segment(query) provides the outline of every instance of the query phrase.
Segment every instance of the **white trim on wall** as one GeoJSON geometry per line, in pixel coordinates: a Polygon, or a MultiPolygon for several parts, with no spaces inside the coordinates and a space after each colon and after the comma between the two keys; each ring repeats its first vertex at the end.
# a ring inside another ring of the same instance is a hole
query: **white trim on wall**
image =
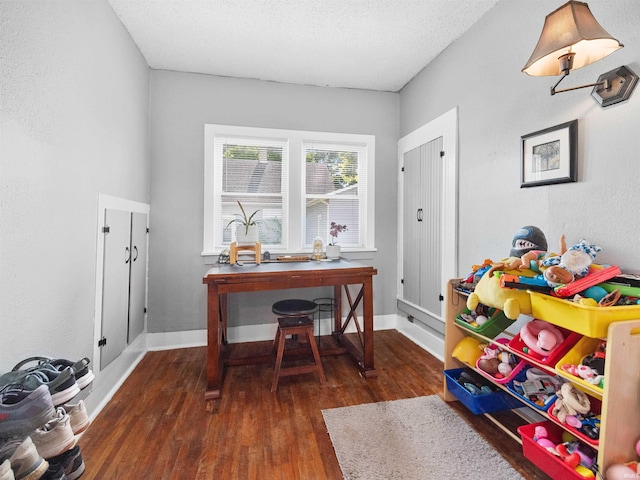
{"type": "MultiPolygon", "coordinates": [[[[435,138],[442,136],[446,161],[443,170],[443,210],[442,214],[444,219],[441,244],[442,248],[442,279],[441,292],[446,292],[448,279],[456,277],[458,258],[457,246],[458,225],[457,221],[458,213],[458,108],[456,107],[403,137],[398,142],[398,159],[399,169],[403,164],[404,154],[426,143],[435,138]]],[[[402,176],[399,171],[398,176],[398,229],[397,236],[398,254],[397,263],[398,271],[397,286],[398,298],[402,288],[401,281],[403,274],[403,208],[404,190],[402,176]]]]}

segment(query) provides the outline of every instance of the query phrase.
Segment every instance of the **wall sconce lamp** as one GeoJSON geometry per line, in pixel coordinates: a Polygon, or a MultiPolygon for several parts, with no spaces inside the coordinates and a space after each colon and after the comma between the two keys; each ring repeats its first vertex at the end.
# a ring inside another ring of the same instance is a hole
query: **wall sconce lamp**
{"type": "Polygon", "coordinates": [[[592,96],[603,107],[629,99],[639,77],[624,65],[600,76],[597,82],[581,86],[558,90],[557,86],[571,71],[593,63],[624,47],[621,43],[610,35],[595,19],[586,3],[571,0],[546,16],[542,32],[534,51],[522,71],[532,76],[553,76],[564,74],[551,89],[551,95],[593,86],[592,96]]]}

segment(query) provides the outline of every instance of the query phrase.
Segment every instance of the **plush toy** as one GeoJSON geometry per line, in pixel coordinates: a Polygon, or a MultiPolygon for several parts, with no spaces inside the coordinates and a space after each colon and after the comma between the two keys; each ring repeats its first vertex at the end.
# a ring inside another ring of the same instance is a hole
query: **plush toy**
{"type": "Polygon", "coordinates": [[[536,276],[536,272],[522,266],[521,257],[531,251],[547,251],[547,241],[545,235],[537,226],[525,226],[518,230],[514,235],[510,257],[494,264],[479,280],[474,290],[467,299],[467,309],[474,310],[480,304],[502,310],[507,318],[514,320],[521,314],[531,314],[531,303],[529,293],[525,290],[510,289],[501,287],[499,278],[493,274],[493,270],[500,270],[512,275],[532,277],[536,276]]]}
{"type": "Polygon", "coordinates": [[[578,414],[587,414],[590,410],[590,402],[588,396],[579,390],[578,390],[570,383],[564,383],[561,388],[557,393],[557,399],[552,409],[552,414],[557,417],[560,422],[565,423],[568,416],[574,416],[578,414]]]}
{"type": "MultiPolygon", "coordinates": [[[[487,273],[480,280],[476,286],[474,291],[469,296],[467,300],[467,309],[474,310],[480,303],[484,305],[502,310],[507,318],[513,320],[517,319],[520,314],[530,314],[532,310],[530,296],[526,290],[522,290],[503,288],[500,285],[500,281],[499,276],[487,273]]],[[[534,277],[535,273],[529,270],[524,271],[514,270],[508,270],[504,273],[534,277]]]]}
{"type": "Polygon", "coordinates": [[[524,226],[515,233],[512,242],[512,248],[510,252],[510,257],[519,257],[533,250],[543,251],[547,251],[547,241],[545,236],[541,229],[535,226],[524,226]]]}
{"type": "Polygon", "coordinates": [[[582,238],[579,243],[568,248],[566,252],[558,256],[551,256],[545,259],[541,262],[541,266],[545,267],[543,275],[549,286],[554,287],[569,283],[586,275],[597,253],[601,251],[601,247],[589,243],[582,238]]]}

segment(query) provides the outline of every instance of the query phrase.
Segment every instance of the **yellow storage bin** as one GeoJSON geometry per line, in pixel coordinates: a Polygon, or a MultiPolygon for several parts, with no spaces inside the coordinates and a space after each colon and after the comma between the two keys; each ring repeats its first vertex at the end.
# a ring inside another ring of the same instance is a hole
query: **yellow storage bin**
{"type": "MultiPolygon", "coordinates": [[[[578,376],[571,375],[561,368],[563,364],[576,365],[580,365],[584,357],[595,352],[600,342],[598,338],[583,337],[556,363],[555,370],[566,378],[570,378],[571,382],[577,386],[582,390],[592,394],[596,394],[602,399],[603,390],[596,385],[590,383],[578,376]]],[[[607,380],[605,376],[604,382],[606,387],[607,380]]]]}
{"type": "Polygon", "coordinates": [[[592,338],[606,338],[610,323],[618,321],[640,319],[640,305],[619,306],[605,307],[583,305],[541,293],[530,291],[532,311],[532,316],[592,338]]]}

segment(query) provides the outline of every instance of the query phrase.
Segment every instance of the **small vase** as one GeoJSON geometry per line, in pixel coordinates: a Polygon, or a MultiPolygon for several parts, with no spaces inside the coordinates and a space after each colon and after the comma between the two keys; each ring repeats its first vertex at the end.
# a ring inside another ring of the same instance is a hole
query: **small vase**
{"type": "Polygon", "coordinates": [[[326,248],[326,255],[328,259],[336,259],[340,258],[341,250],[341,249],[340,245],[327,245],[326,248]]]}
{"type": "Polygon", "coordinates": [[[238,245],[254,245],[258,242],[259,238],[259,229],[257,225],[249,226],[248,231],[244,225],[236,227],[236,241],[238,245]]]}

